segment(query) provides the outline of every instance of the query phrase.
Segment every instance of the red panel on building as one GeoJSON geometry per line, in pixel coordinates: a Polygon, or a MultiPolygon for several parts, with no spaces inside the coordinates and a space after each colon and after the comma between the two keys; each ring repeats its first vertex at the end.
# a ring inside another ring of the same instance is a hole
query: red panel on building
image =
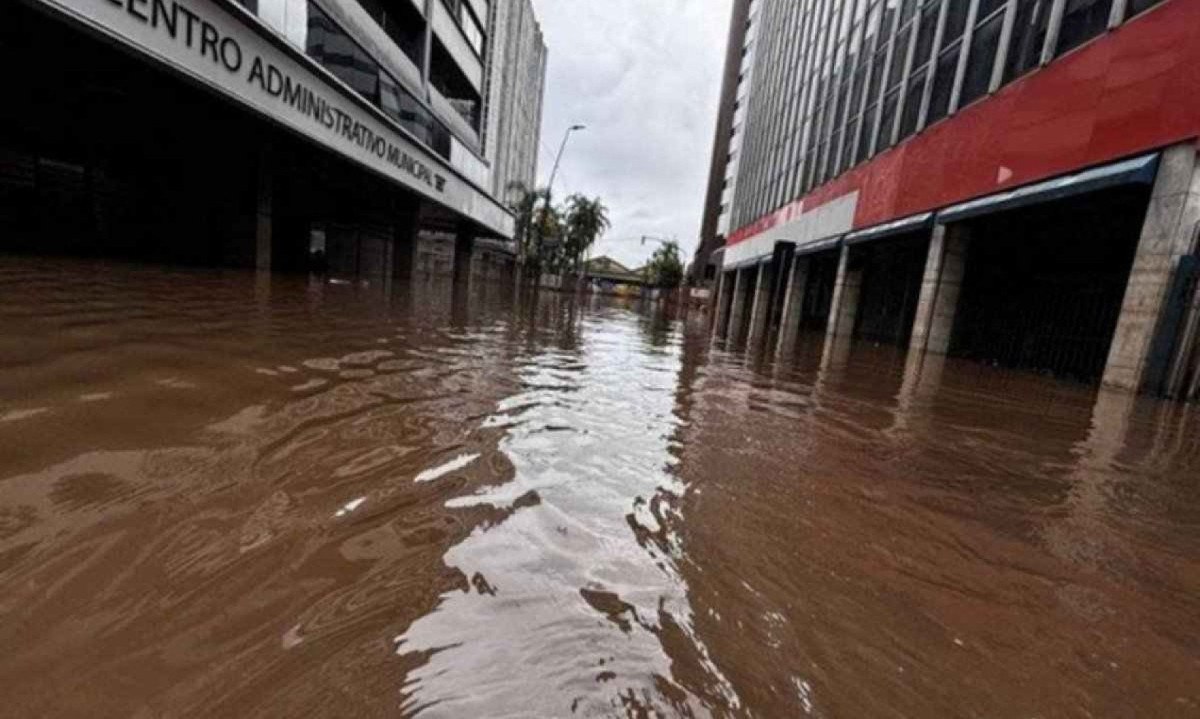
{"type": "MultiPolygon", "coordinates": [[[[1168,145],[1200,136],[1200,0],[1170,0],[1043,68],[1001,88],[994,96],[976,103],[809,193],[802,199],[805,212],[855,190],[860,191],[853,227],[867,227],[1168,145]]],[[[730,234],[729,245],[741,242],[782,221],[788,207],[730,234]]]]}

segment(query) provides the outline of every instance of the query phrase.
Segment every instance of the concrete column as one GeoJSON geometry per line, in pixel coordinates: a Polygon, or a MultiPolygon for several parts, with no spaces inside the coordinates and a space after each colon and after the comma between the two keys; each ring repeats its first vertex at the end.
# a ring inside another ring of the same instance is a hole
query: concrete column
{"type": "Polygon", "coordinates": [[[1197,163],[1196,146],[1190,142],[1171,147],[1163,152],[1152,193],[1102,381],[1105,387],[1130,391],[1142,390],[1149,379],[1146,371],[1159,322],[1166,304],[1167,291],[1182,257],[1194,252],[1197,227],[1200,223],[1200,168],[1197,163]]]}
{"type": "Polygon", "coordinates": [[[777,352],[782,355],[789,353],[794,349],[797,339],[807,287],[810,259],[802,256],[794,256],[787,277],[784,304],[780,324],[780,334],[777,352]]]}
{"type": "Polygon", "coordinates": [[[1189,372],[1193,370],[1196,363],[1196,349],[1200,335],[1200,283],[1193,282],[1187,286],[1186,290],[1189,294],[1185,307],[1182,312],[1182,320],[1169,370],[1163,388],[1167,397],[1188,399],[1188,389],[1185,385],[1189,372]]]}
{"type": "Polygon", "coordinates": [[[834,338],[850,338],[853,334],[860,296],[862,276],[861,270],[851,269],[849,263],[851,248],[848,244],[842,247],[827,328],[827,343],[834,338]]]}
{"type": "Polygon", "coordinates": [[[756,346],[761,343],[766,332],[772,304],[774,267],[772,263],[763,263],[758,266],[748,337],[748,344],[756,346]]]}
{"type": "Polygon", "coordinates": [[[965,267],[968,244],[968,234],[965,226],[936,224],[933,229],[910,343],[910,350],[917,353],[926,352],[944,354],[949,351],[965,267]]]}
{"type": "Polygon", "coordinates": [[[469,285],[472,276],[474,235],[470,228],[464,226],[459,228],[456,233],[455,240],[453,266],[453,280],[456,285],[469,285]]]}
{"type": "Polygon", "coordinates": [[[728,315],[726,308],[726,299],[730,290],[730,281],[727,277],[727,273],[723,271],[718,271],[716,288],[714,293],[715,301],[714,307],[712,312],[713,324],[713,332],[717,335],[723,335],[725,331],[725,325],[728,315]]]}
{"type": "Polygon", "coordinates": [[[390,253],[393,277],[404,280],[413,280],[417,268],[418,236],[420,228],[420,204],[398,207],[393,220],[392,248],[390,253]]]}
{"type": "Polygon", "coordinates": [[[256,243],[255,266],[258,271],[269,271],[272,266],[273,222],[273,179],[270,149],[265,148],[260,152],[258,167],[258,179],[255,233],[256,243]]]}
{"type": "Polygon", "coordinates": [[[728,325],[726,332],[727,338],[735,342],[740,338],[742,322],[745,312],[747,288],[747,273],[753,271],[755,268],[740,268],[733,271],[734,277],[733,296],[728,325]]]}

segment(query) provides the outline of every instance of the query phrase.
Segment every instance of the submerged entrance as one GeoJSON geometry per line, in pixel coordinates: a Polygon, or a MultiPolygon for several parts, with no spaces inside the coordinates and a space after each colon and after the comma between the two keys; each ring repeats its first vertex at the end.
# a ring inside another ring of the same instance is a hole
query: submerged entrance
{"type": "Polygon", "coordinates": [[[906,347],[911,337],[929,244],[929,229],[923,229],[896,237],[855,247],[851,259],[863,272],[854,338],[863,340],[906,347]]]}
{"type": "Polygon", "coordinates": [[[21,70],[8,73],[6,93],[23,102],[0,103],[0,252],[104,258],[196,266],[318,270],[347,275],[378,276],[387,273],[392,256],[389,250],[398,232],[411,243],[415,232],[400,223],[417,215],[418,196],[219,97],[50,16],[15,2],[0,7],[0,65],[21,70]]]}
{"type": "Polygon", "coordinates": [[[1100,381],[1120,312],[1148,202],[1149,187],[1125,186],[970,220],[967,224],[969,240],[963,283],[951,346],[951,354],[1009,367],[1036,370],[1091,383],[1100,381]]]}

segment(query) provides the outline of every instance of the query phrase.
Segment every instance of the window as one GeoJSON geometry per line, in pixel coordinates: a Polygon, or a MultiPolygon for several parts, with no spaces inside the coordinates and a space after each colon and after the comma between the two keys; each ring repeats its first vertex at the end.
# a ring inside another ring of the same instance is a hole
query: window
{"type": "Polygon", "coordinates": [[[465,36],[469,43],[476,53],[482,57],[484,49],[484,33],[480,23],[476,18],[468,3],[464,2],[459,7],[459,22],[465,36]]]}
{"type": "Polygon", "coordinates": [[[868,106],[864,113],[861,128],[860,138],[855,156],[855,164],[861,163],[867,159],[870,153],[874,127],[873,123],[878,105],[879,104],[875,103],[868,106]]]}
{"type": "Polygon", "coordinates": [[[894,127],[899,94],[899,87],[889,92],[883,101],[883,108],[877,134],[876,152],[881,152],[892,145],[892,131],[894,127]]]}
{"type": "Polygon", "coordinates": [[[440,155],[448,159],[450,154],[450,133],[426,108],[386,73],[381,73],[381,109],[390,117],[398,122],[407,130],[440,155]]]}
{"type": "Polygon", "coordinates": [[[918,128],[920,110],[927,73],[923,70],[918,73],[914,73],[910,80],[905,98],[905,102],[900,126],[899,139],[901,140],[915,133],[918,128]]]}
{"type": "Polygon", "coordinates": [[[908,26],[901,29],[894,41],[894,45],[895,49],[893,54],[891,67],[888,76],[887,86],[890,87],[899,82],[902,77],[908,49],[911,26],[908,26]]]}
{"type": "Polygon", "coordinates": [[[305,53],[375,105],[379,105],[379,66],[357,43],[346,34],[313,2],[309,2],[308,29],[305,53]]]}
{"type": "Polygon", "coordinates": [[[856,117],[847,125],[841,162],[839,167],[838,174],[854,164],[854,150],[855,142],[858,137],[858,131],[860,119],[856,117]]]}
{"type": "Polygon", "coordinates": [[[953,46],[942,52],[936,65],[929,107],[927,112],[926,125],[931,124],[945,117],[948,113],[962,43],[957,43],[953,46]]]}
{"type": "Polygon", "coordinates": [[[1052,0],[1017,0],[1017,8],[1004,78],[1008,82],[1021,76],[1038,66],[1047,31],[1049,11],[1052,0]]]}
{"type": "Polygon", "coordinates": [[[1106,30],[1111,12],[1112,0],[1066,0],[1058,41],[1057,54],[1065,53],[1102,33],[1106,30]]]}
{"type": "Polygon", "coordinates": [[[937,2],[926,3],[922,11],[917,42],[913,59],[913,68],[921,67],[929,62],[934,40],[941,3],[937,2]]]}
{"type": "Polygon", "coordinates": [[[397,45],[411,61],[419,67],[423,64],[424,32],[424,19],[410,2],[393,0],[358,0],[359,4],[397,45]]]}
{"type": "Polygon", "coordinates": [[[1150,8],[1155,6],[1162,2],[1162,0],[1129,0],[1127,11],[1127,19],[1150,8]]]}
{"type": "Polygon", "coordinates": [[[989,91],[996,55],[998,48],[1004,12],[993,16],[977,27],[971,39],[971,46],[959,100],[959,107],[963,107],[989,91]]]}
{"type": "MultiPolygon", "coordinates": [[[[969,3],[961,0],[948,0],[947,13],[942,43],[943,47],[963,36],[969,11],[969,3]]],[[[985,4],[985,0],[980,0],[981,5],[985,4]]],[[[980,13],[984,10],[980,7],[980,13]]]]}
{"type": "Polygon", "coordinates": [[[386,115],[443,158],[450,159],[450,133],[424,105],[419,102],[385,71],[320,8],[310,1],[308,8],[308,29],[306,45],[306,54],[376,106],[386,115]]]}

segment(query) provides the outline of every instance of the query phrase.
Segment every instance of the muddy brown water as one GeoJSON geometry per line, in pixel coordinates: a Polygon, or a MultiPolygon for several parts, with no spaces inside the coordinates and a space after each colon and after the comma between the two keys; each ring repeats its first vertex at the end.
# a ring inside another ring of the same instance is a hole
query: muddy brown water
{"type": "Polygon", "coordinates": [[[798,355],[779,361],[713,343],[698,316],[680,320],[630,303],[520,300],[497,286],[457,296],[446,286],[380,287],[244,274],[6,258],[0,265],[0,713],[14,717],[305,716],[539,717],[570,716],[1069,717],[1200,716],[1200,420],[1197,409],[1098,393],[1088,388],[954,361],[908,362],[898,351],[866,346],[823,352],[818,338],[804,337],[798,355]]]}

